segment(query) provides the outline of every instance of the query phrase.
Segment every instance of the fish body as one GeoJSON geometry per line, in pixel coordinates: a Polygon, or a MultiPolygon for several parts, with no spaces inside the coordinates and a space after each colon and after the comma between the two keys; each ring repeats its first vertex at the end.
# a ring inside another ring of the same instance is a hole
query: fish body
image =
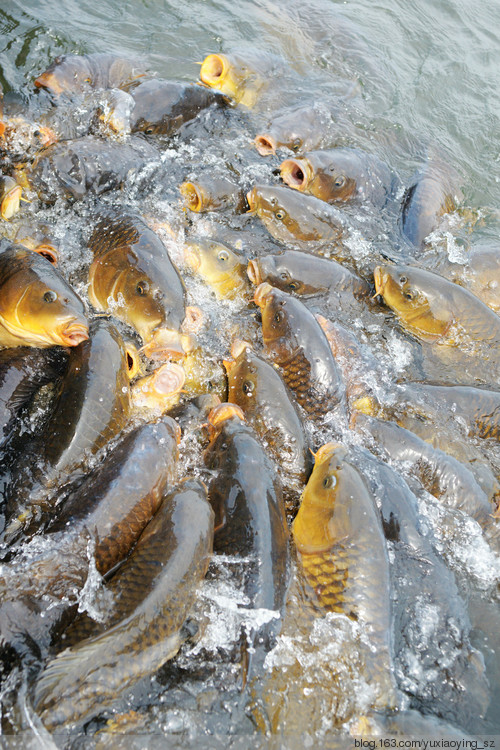
{"type": "Polygon", "coordinates": [[[137,171],[150,162],[158,160],[159,154],[155,147],[139,136],[132,136],[124,144],[88,135],[78,139],[61,141],[49,146],[40,153],[27,173],[27,179],[43,202],[52,203],[60,196],[70,200],[81,200],[89,193],[99,195],[107,191],[120,187],[132,172],[137,171]]]}
{"type": "Polygon", "coordinates": [[[319,257],[299,251],[287,250],[280,254],[271,254],[259,257],[249,262],[248,273],[253,283],[257,285],[266,282],[288,293],[303,297],[322,295],[328,296],[329,301],[336,306],[348,305],[350,300],[357,299],[367,299],[371,291],[370,285],[347,268],[333,260],[319,257]]]}
{"type": "Polygon", "coordinates": [[[328,341],[318,322],[301,301],[263,282],[256,290],[255,299],[262,311],[262,328],[266,355],[279,367],[286,385],[294,394],[297,401],[309,416],[314,419],[320,419],[330,412],[343,412],[345,408],[345,388],[338,368],[333,357],[328,341]]]}
{"type": "Polygon", "coordinates": [[[243,295],[248,289],[248,279],[245,272],[246,266],[246,259],[240,252],[224,243],[205,238],[192,238],[187,241],[185,247],[185,258],[188,266],[208,284],[218,299],[233,299],[243,295]]]}
{"type": "Polygon", "coordinates": [[[388,166],[374,155],[352,148],[336,148],[330,150],[310,152],[301,158],[286,159],[281,165],[281,175],[286,184],[295,189],[312,195],[329,203],[341,203],[354,202],[363,204],[368,203],[378,208],[384,207],[392,195],[395,178],[388,166]]]}
{"type": "Polygon", "coordinates": [[[8,516],[15,516],[14,525],[29,526],[32,518],[41,509],[46,511],[54,506],[61,490],[61,483],[75,478],[90,458],[94,455],[122,430],[130,417],[129,354],[127,348],[116,328],[109,321],[101,319],[92,325],[89,339],[72,350],[67,371],[59,384],[55,407],[42,434],[35,436],[30,453],[33,459],[27,463],[25,455],[19,459],[21,465],[8,494],[8,516]]]}
{"type": "Polygon", "coordinates": [[[496,314],[469,291],[432,272],[420,268],[399,264],[393,265],[376,266],[374,273],[376,293],[382,295],[385,301],[396,313],[407,330],[422,340],[452,346],[460,346],[465,347],[469,344],[486,344],[497,347],[500,342],[500,318],[496,314]]]}
{"type": "Polygon", "coordinates": [[[86,55],[64,55],[56,57],[47,70],[35,79],[35,86],[47,90],[56,97],[63,95],[82,94],[89,90],[97,89],[118,88],[145,74],[144,70],[136,63],[130,60],[107,53],[95,53],[86,55]]]}
{"type": "Polygon", "coordinates": [[[273,186],[256,186],[247,195],[247,199],[251,212],[257,215],[274,238],[285,243],[293,240],[306,241],[318,241],[323,240],[335,243],[341,240],[345,227],[345,220],[342,214],[336,207],[328,205],[313,196],[303,196],[287,187],[273,186]]]}
{"type": "Polygon", "coordinates": [[[39,254],[19,245],[9,245],[0,255],[0,346],[6,347],[29,346],[37,347],[64,346],[75,347],[88,338],[88,326],[83,302],[61,275],[48,260],[39,254]]]}
{"type": "Polygon", "coordinates": [[[113,315],[130,325],[137,331],[145,343],[149,342],[164,329],[178,331],[185,316],[185,288],[180,274],[170,259],[167,249],[159,238],[139,217],[124,213],[101,215],[90,237],[89,246],[95,256],[89,271],[89,300],[98,311],[111,311],[113,315]]]}
{"type": "MultiPolygon", "coordinates": [[[[197,480],[187,480],[166,495],[160,508],[143,532],[132,554],[111,580],[108,587],[113,596],[113,604],[106,613],[104,625],[97,623],[84,616],[73,625],[73,637],[89,632],[93,634],[56,656],[45,668],[35,687],[34,704],[46,727],[52,729],[57,726],[87,719],[108,706],[141,678],[152,674],[177,652],[182,642],[181,630],[196,595],[196,590],[206,571],[212,550],[213,530],[213,513],[206,499],[206,488],[197,480]]],[[[73,638],[69,630],[68,641],[73,638]]]]}
{"type": "Polygon", "coordinates": [[[291,489],[301,489],[310,474],[312,463],[309,446],[299,414],[281,377],[274,367],[256,354],[247,346],[242,346],[241,351],[236,355],[234,363],[228,364],[228,401],[237,405],[242,409],[246,419],[272,453],[282,477],[285,494],[289,495],[291,489]]]}
{"type": "Polygon", "coordinates": [[[416,249],[422,249],[429,234],[436,229],[441,215],[454,211],[463,197],[458,186],[459,177],[450,166],[435,158],[430,158],[427,164],[417,171],[412,180],[412,184],[403,197],[400,220],[402,234],[416,249]]]}
{"type": "Polygon", "coordinates": [[[288,569],[288,536],[281,484],[275,469],[252,428],[243,421],[241,411],[234,404],[220,404],[209,414],[209,422],[213,432],[204,457],[206,467],[216,473],[209,487],[209,499],[215,513],[215,527],[214,550],[226,554],[247,558],[244,587],[252,608],[262,608],[281,611],[286,593],[288,569]]]}
{"type": "Polygon", "coordinates": [[[318,450],[312,474],[303,493],[301,505],[293,524],[293,536],[307,595],[321,611],[342,613],[357,621],[365,631],[372,645],[372,654],[367,667],[372,679],[377,680],[382,687],[379,697],[381,704],[391,704],[394,699],[392,671],[389,567],[384,539],[375,504],[358,471],[346,459],[347,451],[343,446],[328,444],[318,450]]]}

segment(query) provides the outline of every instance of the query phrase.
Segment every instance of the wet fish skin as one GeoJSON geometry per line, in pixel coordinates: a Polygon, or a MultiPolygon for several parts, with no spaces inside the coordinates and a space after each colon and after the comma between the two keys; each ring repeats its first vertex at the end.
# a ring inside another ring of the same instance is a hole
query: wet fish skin
{"type": "Polygon", "coordinates": [[[284,160],[280,166],[282,179],[292,188],[314,196],[329,203],[369,203],[378,208],[384,207],[390,199],[395,187],[395,178],[388,166],[374,155],[354,148],[340,147],[334,149],[307,153],[304,157],[284,160]]]}
{"type": "Polygon", "coordinates": [[[129,364],[126,345],[115,327],[108,320],[98,319],[91,326],[90,339],[72,350],[67,372],[60,382],[55,406],[43,433],[36,436],[27,454],[32,458],[27,463],[26,456],[19,457],[19,468],[14,482],[7,490],[7,516],[28,529],[33,517],[41,511],[46,512],[53,508],[61,491],[61,483],[75,478],[90,457],[94,455],[122,430],[128,420],[130,412],[129,364]]]}
{"type": "Polygon", "coordinates": [[[259,257],[250,261],[248,272],[254,284],[259,284],[265,281],[278,288],[288,293],[303,297],[319,295],[327,295],[332,304],[349,305],[349,300],[358,299],[363,299],[367,301],[371,291],[370,285],[347,268],[332,259],[321,258],[307,253],[291,250],[286,250],[281,254],[271,254],[259,257]]]}
{"type": "Polygon", "coordinates": [[[62,375],[67,364],[67,353],[64,349],[52,347],[45,349],[26,347],[0,350],[0,450],[9,441],[19,412],[31,399],[41,386],[56,379],[62,375]]]}
{"type": "Polygon", "coordinates": [[[112,314],[135,328],[145,343],[149,343],[160,328],[178,331],[185,316],[185,286],[177,269],[170,259],[167,249],[161,240],[139,217],[132,214],[111,212],[102,215],[97,222],[88,243],[95,256],[89,270],[89,299],[96,310],[107,311],[110,306],[109,299],[113,300],[112,314]]]}
{"type": "Polygon", "coordinates": [[[249,287],[246,272],[246,261],[245,256],[225,243],[206,238],[190,238],[185,245],[185,258],[188,266],[208,284],[219,299],[232,299],[241,296],[249,287]]]}
{"type": "Polygon", "coordinates": [[[131,84],[124,87],[125,91],[131,95],[134,103],[130,115],[130,121],[129,126],[132,133],[142,132],[148,134],[171,136],[178,132],[182,125],[192,120],[202,111],[213,105],[222,106],[226,105],[228,101],[225,96],[216,91],[196,85],[154,78],[135,81],[131,84]]]}
{"type": "Polygon", "coordinates": [[[308,477],[312,467],[312,460],[309,446],[299,414],[281,377],[275,368],[258,355],[248,346],[244,346],[228,370],[228,402],[237,404],[243,411],[246,419],[272,453],[283,480],[283,486],[286,499],[301,489],[308,477]]]}
{"type": "Polygon", "coordinates": [[[292,527],[300,568],[305,584],[306,593],[321,611],[342,613],[362,624],[374,648],[367,666],[372,678],[378,680],[382,687],[379,696],[379,705],[392,705],[395,699],[392,672],[390,604],[390,578],[386,547],[375,504],[358,471],[346,461],[347,449],[343,446],[330,443],[321,447],[317,454],[312,474],[303,493],[301,505],[292,527]]]}
{"type": "Polygon", "coordinates": [[[345,220],[341,213],[336,207],[328,205],[313,196],[304,196],[286,187],[257,185],[247,195],[247,199],[251,212],[256,213],[274,238],[285,243],[293,240],[306,241],[316,241],[323,240],[335,243],[340,241],[345,229],[345,220]]]}
{"type": "Polygon", "coordinates": [[[210,413],[208,422],[214,426],[209,445],[204,456],[205,466],[216,473],[209,486],[209,500],[215,512],[215,527],[214,550],[226,554],[252,558],[247,565],[243,592],[249,597],[252,608],[263,608],[271,610],[282,610],[287,586],[288,566],[288,536],[281,484],[275,469],[252,428],[243,421],[241,411],[233,404],[221,404],[210,413]]]}
{"type": "Polygon", "coordinates": [[[46,203],[53,203],[59,196],[74,201],[81,200],[88,194],[100,195],[105,192],[120,187],[131,173],[139,170],[147,164],[158,160],[160,154],[155,147],[139,136],[131,136],[126,143],[119,143],[89,135],[78,139],[61,141],[51,145],[41,152],[26,173],[27,181],[37,193],[40,200],[46,203]]]}
{"type": "Polygon", "coordinates": [[[179,186],[179,190],[184,199],[186,206],[191,210],[198,213],[229,208],[237,213],[241,213],[246,210],[247,205],[244,193],[238,184],[227,178],[203,176],[191,181],[186,181],[179,186]]]}
{"type": "Polygon", "coordinates": [[[46,258],[20,245],[8,245],[0,254],[0,346],[6,347],[29,346],[39,347],[62,346],[73,347],[88,339],[88,325],[83,302],[61,275],[46,258]]]}
{"type": "Polygon", "coordinates": [[[224,54],[211,54],[206,57],[202,64],[200,71],[200,79],[205,85],[216,89],[231,99],[236,103],[249,108],[254,108],[258,100],[268,83],[268,73],[269,69],[276,66],[277,59],[268,54],[260,52],[256,54],[240,54],[236,53],[224,54]]]}
{"type": "Polygon", "coordinates": [[[377,266],[374,271],[376,293],[382,295],[385,301],[396,313],[407,330],[422,340],[453,346],[465,346],[469,343],[485,343],[497,346],[500,342],[500,318],[469,291],[436,274],[418,267],[400,264],[377,266]]]}
{"type": "MultiPolygon", "coordinates": [[[[206,489],[200,481],[191,479],[183,482],[166,495],[159,510],[143,532],[131,556],[110,581],[109,588],[113,595],[114,603],[103,626],[82,617],[83,631],[92,626],[94,634],[58,655],[46,666],[35,687],[34,706],[49,730],[61,725],[82,721],[89,718],[108,706],[141,678],[153,673],[176,653],[182,642],[181,630],[195,597],[197,587],[205,574],[212,550],[213,530],[213,513],[206,499],[206,489]]],[[[78,631],[79,623],[75,621],[73,633],[78,631]]]]}
{"type": "Polygon", "coordinates": [[[321,419],[330,412],[345,413],[345,388],[338,368],[325,335],[314,316],[301,301],[265,283],[256,288],[255,299],[262,311],[262,329],[266,355],[279,367],[288,388],[293,392],[298,403],[312,419],[321,419]]]}
{"type": "Polygon", "coordinates": [[[94,53],[86,55],[67,55],[57,56],[47,69],[34,82],[36,87],[46,89],[57,98],[62,94],[70,95],[75,94],[82,94],[91,89],[97,89],[118,88],[143,75],[145,71],[138,63],[119,56],[106,53],[94,53]]]}

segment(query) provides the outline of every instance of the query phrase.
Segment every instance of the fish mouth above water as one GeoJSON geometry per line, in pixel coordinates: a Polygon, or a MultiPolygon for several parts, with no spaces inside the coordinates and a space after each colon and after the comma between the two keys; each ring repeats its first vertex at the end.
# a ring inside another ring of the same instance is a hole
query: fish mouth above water
{"type": "Polygon", "coordinates": [[[257,288],[254,295],[254,303],[263,309],[266,305],[269,295],[273,292],[274,288],[267,282],[262,282],[257,288]]]}
{"type": "Polygon", "coordinates": [[[383,295],[384,290],[389,280],[389,274],[380,266],[375,266],[373,274],[374,274],[375,294],[374,296],[383,295]]]}
{"type": "Polygon", "coordinates": [[[248,264],[247,270],[247,274],[249,279],[254,286],[258,286],[262,283],[262,278],[259,265],[258,260],[250,260],[248,264]]]}
{"type": "Polygon", "coordinates": [[[261,135],[257,135],[254,141],[258,153],[262,156],[275,155],[277,146],[276,140],[269,134],[263,134],[261,135]]]}
{"type": "Polygon", "coordinates": [[[89,339],[89,330],[87,324],[79,323],[70,323],[65,326],[59,335],[60,341],[56,343],[62,343],[63,346],[75,347],[84,341],[89,339]]]}
{"type": "Polygon", "coordinates": [[[195,183],[189,182],[185,182],[180,185],[179,190],[185,201],[186,206],[193,212],[201,212],[204,207],[203,195],[201,190],[195,183]]]}
{"type": "Polygon", "coordinates": [[[283,181],[290,187],[301,191],[305,191],[311,179],[311,170],[306,160],[288,159],[282,163],[280,168],[283,181]]]}
{"type": "Polygon", "coordinates": [[[227,62],[224,56],[216,54],[210,54],[205,59],[202,64],[200,71],[200,78],[202,82],[209,86],[216,86],[225,77],[227,70],[227,62]]]}
{"type": "Polygon", "coordinates": [[[17,185],[7,192],[1,202],[0,207],[0,214],[3,220],[10,220],[19,210],[20,203],[22,192],[22,186],[17,185]]]}
{"type": "Polygon", "coordinates": [[[249,211],[247,213],[255,214],[257,209],[257,198],[256,189],[252,188],[246,195],[246,199],[249,207],[249,211]]]}

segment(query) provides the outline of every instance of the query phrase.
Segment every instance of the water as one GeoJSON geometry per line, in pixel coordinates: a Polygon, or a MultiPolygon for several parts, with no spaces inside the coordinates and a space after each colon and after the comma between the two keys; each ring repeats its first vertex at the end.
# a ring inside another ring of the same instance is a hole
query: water
{"type": "MultiPolygon", "coordinates": [[[[161,77],[185,81],[196,81],[200,61],[209,53],[246,49],[275,54],[288,72],[283,79],[277,72],[264,108],[253,115],[235,110],[221,118],[221,139],[170,144],[157,165],[125,189],[118,202],[141,209],[169,226],[162,234],[174,261],[183,269],[183,240],[186,233],[215,235],[222,229],[249,257],[271,244],[265,231],[252,219],[197,215],[186,224],[176,186],[204,169],[217,170],[230,165],[247,189],[257,182],[272,182],[279,159],[260,159],[251,145],[252,137],[265,125],[277,102],[325,101],[353,90],[354,126],[346,141],[371,151],[389,164],[405,186],[430,150],[439,152],[459,174],[466,207],[485,216],[472,235],[460,228],[436,236],[434,248],[458,260],[468,242],[498,241],[500,194],[500,94],[498,88],[500,29],[500,5],[493,0],[421,0],[417,3],[395,0],[305,3],[269,0],[172,3],[153,0],[82,2],[3,1],[0,16],[0,81],[6,93],[20,93],[24,101],[32,100],[32,82],[59,53],[109,52],[138,57],[161,77]]],[[[199,642],[186,648],[175,661],[121,700],[116,709],[120,715],[136,709],[127,731],[156,737],[162,733],[195,746],[201,736],[230,734],[236,743],[256,729],[240,708],[236,691],[224,695],[223,687],[236,685],[240,674],[229,656],[237,647],[239,626],[245,615],[240,593],[232,584],[233,562],[223,559],[213,564],[197,605],[209,624],[199,642]]],[[[269,669],[289,667],[290,692],[302,707],[303,696],[311,701],[309,710],[295,710],[293,702],[282,708],[284,736],[309,730],[307,742],[347,741],[336,715],[348,721],[353,710],[359,718],[370,705],[371,688],[353,666],[361,662],[358,627],[342,615],[318,619],[312,627],[294,619],[293,606],[290,621],[267,665],[269,669]],[[345,695],[329,694],[332,683],[344,685],[345,695]],[[325,693],[315,703],[314,691],[325,693]]],[[[434,546],[454,573],[463,597],[476,601],[489,617],[490,629],[481,630],[479,618],[474,618],[473,642],[482,652],[489,671],[492,709],[486,721],[467,719],[466,727],[481,734],[500,731],[494,707],[499,698],[495,606],[489,593],[497,580],[495,559],[481,537],[477,524],[457,513],[450,532],[434,499],[420,493],[421,533],[434,537],[434,546]]],[[[421,701],[422,715],[431,713],[435,665],[421,662],[418,649],[439,636],[437,604],[415,600],[415,636],[400,652],[400,683],[421,701]]],[[[214,358],[226,356],[235,327],[240,338],[258,339],[254,320],[234,302],[216,305],[203,283],[186,276],[190,301],[208,311],[209,322],[200,336],[214,358]]],[[[89,255],[84,245],[92,215],[87,207],[41,209],[36,202],[25,212],[46,217],[66,250],[60,266],[84,296],[89,255]]],[[[368,324],[359,318],[350,324],[372,346],[391,376],[407,377],[414,363],[411,343],[381,314],[368,324]]],[[[461,603],[450,617],[455,631],[443,640],[442,666],[455,664],[466,617],[461,603]]],[[[465,731],[460,711],[439,706],[452,728],[409,722],[416,736],[432,726],[436,734],[465,731]]],[[[371,238],[352,234],[352,254],[361,265],[370,258],[371,238]]],[[[202,459],[197,441],[184,436],[185,466],[194,472],[202,459]]],[[[4,694],[23,682],[14,674],[4,694]]],[[[20,722],[24,729],[34,728],[27,706],[28,721],[20,722]]],[[[331,439],[331,427],[326,426],[320,438],[331,439]]],[[[404,570],[395,575],[404,591],[404,570]]],[[[94,723],[86,730],[89,736],[101,725],[94,723]]],[[[96,743],[109,747],[105,733],[96,743]]],[[[112,196],[103,196],[104,203],[118,200],[112,196]]],[[[408,585],[417,592],[416,576],[408,585]]]]}

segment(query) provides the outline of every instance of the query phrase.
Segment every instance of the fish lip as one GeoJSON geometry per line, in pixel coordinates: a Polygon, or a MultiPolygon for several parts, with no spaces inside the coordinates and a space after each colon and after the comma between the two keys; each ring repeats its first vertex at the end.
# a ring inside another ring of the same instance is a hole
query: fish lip
{"type": "Polygon", "coordinates": [[[192,271],[197,272],[201,265],[201,260],[199,252],[197,248],[189,244],[184,251],[184,261],[189,267],[192,271]]]}
{"type": "Polygon", "coordinates": [[[263,280],[260,271],[258,260],[253,259],[249,261],[247,268],[247,274],[249,279],[254,286],[259,286],[263,280]]]}
{"type": "Polygon", "coordinates": [[[200,70],[200,78],[203,83],[209,86],[214,87],[223,80],[227,71],[227,62],[225,56],[213,53],[207,56],[202,63],[200,70]]]}
{"type": "Polygon", "coordinates": [[[275,155],[276,153],[277,144],[276,141],[271,134],[259,134],[254,138],[254,143],[258,152],[262,156],[275,155]]]}
{"type": "Polygon", "coordinates": [[[339,443],[329,442],[320,447],[314,455],[315,459],[315,464],[319,464],[331,458],[334,453],[342,447],[339,443]]]}
{"type": "Polygon", "coordinates": [[[187,181],[183,183],[179,186],[179,190],[182,196],[184,197],[186,206],[191,210],[198,213],[203,211],[204,206],[203,195],[201,190],[195,183],[187,181]]]}
{"type": "Polygon", "coordinates": [[[166,328],[157,328],[153,333],[151,339],[139,350],[147,357],[159,358],[168,357],[183,358],[187,352],[182,339],[189,338],[184,336],[177,331],[166,328]]]}
{"type": "Polygon", "coordinates": [[[88,324],[74,322],[65,326],[63,331],[59,334],[64,346],[68,346],[72,347],[78,345],[84,341],[89,339],[89,333],[88,324]]]}
{"type": "Polygon", "coordinates": [[[297,190],[302,191],[306,190],[311,178],[311,171],[306,159],[286,159],[280,166],[281,177],[286,184],[290,187],[297,190]]]}
{"type": "Polygon", "coordinates": [[[173,362],[169,362],[159,367],[153,374],[152,389],[157,396],[170,396],[180,392],[184,385],[186,377],[184,369],[180,364],[173,362]]]}
{"type": "Polygon", "coordinates": [[[52,245],[48,243],[43,243],[34,248],[34,251],[41,255],[49,261],[52,265],[56,266],[58,261],[58,252],[56,248],[52,245]]]}
{"type": "Polygon", "coordinates": [[[56,79],[53,75],[49,75],[45,72],[39,76],[35,79],[34,84],[37,88],[47,89],[53,94],[57,96],[61,95],[64,91],[64,88],[59,84],[58,84],[56,79]]]}
{"type": "Polygon", "coordinates": [[[375,296],[379,295],[383,295],[384,288],[388,280],[388,274],[384,271],[384,267],[380,266],[376,266],[373,272],[374,278],[375,292],[375,296]]]}
{"type": "Polygon", "coordinates": [[[248,350],[252,350],[252,345],[248,342],[244,340],[240,339],[235,339],[231,346],[231,356],[236,360],[243,353],[248,350]]]}
{"type": "Polygon", "coordinates": [[[256,188],[252,188],[246,195],[246,200],[249,206],[249,210],[247,213],[255,214],[257,207],[256,192],[256,188]]]}
{"type": "Polygon", "coordinates": [[[4,220],[8,220],[14,216],[19,211],[20,201],[22,193],[22,186],[16,185],[6,193],[1,202],[0,207],[0,215],[4,220]]]}
{"type": "Polygon", "coordinates": [[[209,436],[211,441],[218,431],[221,425],[226,421],[233,418],[238,418],[240,421],[245,422],[245,418],[243,410],[238,406],[236,404],[224,402],[214,407],[210,412],[208,416],[209,436]]]}
{"type": "Polygon", "coordinates": [[[253,300],[255,304],[262,308],[266,306],[270,294],[274,291],[274,287],[267,282],[264,282],[259,285],[255,291],[253,300]]]}

